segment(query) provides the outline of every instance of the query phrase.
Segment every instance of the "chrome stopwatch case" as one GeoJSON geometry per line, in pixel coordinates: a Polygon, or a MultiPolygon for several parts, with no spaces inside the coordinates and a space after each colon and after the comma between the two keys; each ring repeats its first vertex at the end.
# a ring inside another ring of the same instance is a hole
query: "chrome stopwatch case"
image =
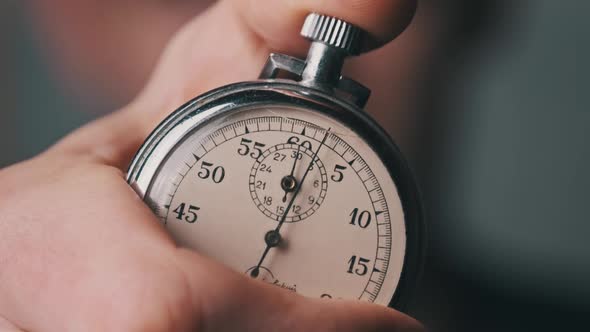
{"type": "Polygon", "coordinates": [[[341,20],[317,14],[309,14],[302,29],[302,35],[312,41],[307,59],[303,60],[280,54],[271,54],[259,80],[228,85],[209,92],[186,103],[162,122],[141,147],[129,169],[128,182],[152,210],[179,245],[191,248],[224,264],[238,272],[305,296],[321,298],[359,299],[401,309],[414,285],[421,265],[423,224],[421,206],[412,175],[400,152],[388,136],[362,109],[369,95],[369,90],[353,80],[341,77],[340,72],[344,57],[358,53],[363,31],[341,20]],[[280,72],[289,73],[294,79],[277,79],[280,72]]]}

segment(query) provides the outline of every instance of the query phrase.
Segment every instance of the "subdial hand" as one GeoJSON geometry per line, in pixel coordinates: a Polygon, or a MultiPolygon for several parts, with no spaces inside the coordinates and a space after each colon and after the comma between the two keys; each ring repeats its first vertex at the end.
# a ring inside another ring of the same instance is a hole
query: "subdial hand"
{"type": "Polygon", "coordinates": [[[294,173],[297,162],[300,156],[300,149],[301,145],[298,145],[297,149],[297,153],[295,154],[294,161],[292,165],[291,171],[289,175],[284,177],[281,181],[281,186],[285,193],[284,192],[283,200],[282,198],[283,203],[287,201],[287,196],[289,192],[291,192],[296,189],[297,183],[297,182],[294,176],[294,173]]]}
{"type": "Polygon", "coordinates": [[[275,229],[270,231],[265,234],[265,239],[266,247],[258,263],[254,269],[250,273],[251,277],[256,278],[259,274],[259,270],[267,255],[271,248],[278,246],[282,242],[282,238],[280,234],[280,230],[285,221],[290,210],[313,164],[316,160],[318,154],[321,148],[324,144],[330,132],[330,128],[328,128],[318,148],[315,152],[303,176],[299,182],[289,203],[283,214],[281,219],[279,223],[275,229]]]}

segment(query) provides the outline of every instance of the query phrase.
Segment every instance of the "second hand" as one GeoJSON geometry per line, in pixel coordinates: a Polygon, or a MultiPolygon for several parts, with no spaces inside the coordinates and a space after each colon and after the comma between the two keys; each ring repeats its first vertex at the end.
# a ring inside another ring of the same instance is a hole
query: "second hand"
{"type": "Polygon", "coordinates": [[[285,221],[290,210],[297,196],[301,189],[302,185],[306,178],[313,164],[314,163],[321,148],[324,144],[330,132],[330,128],[328,128],[318,148],[315,152],[302,178],[293,194],[293,195],[286,209],[285,210],[279,223],[275,229],[267,232],[264,239],[266,244],[266,247],[258,263],[254,269],[250,273],[251,277],[256,278],[259,274],[259,270],[264,260],[271,248],[278,246],[281,243],[282,239],[280,234],[280,230],[285,221]]]}

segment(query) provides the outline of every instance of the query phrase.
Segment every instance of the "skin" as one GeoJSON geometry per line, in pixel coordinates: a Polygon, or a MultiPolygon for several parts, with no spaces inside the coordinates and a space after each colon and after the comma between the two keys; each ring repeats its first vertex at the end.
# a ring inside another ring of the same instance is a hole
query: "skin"
{"type": "Polygon", "coordinates": [[[404,314],[380,306],[352,301],[308,299],[234,272],[194,252],[176,246],[149,210],[124,180],[124,171],[132,156],[148,133],[168,113],[189,98],[220,85],[255,77],[270,50],[277,50],[293,54],[302,54],[307,46],[305,42],[292,40],[305,15],[312,10],[337,16],[363,27],[374,36],[373,47],[385,43],[401,32],[415,11],[415,2],[408,0],[290,0],[226,1],[219,2],[195,18],[178,32],[170,42],[148,84],[134,101],[123,109],[77,130],[39,156],[0,171],[0,331],[294,331],[418,331],[422,329],[419,323],[404,314]],[[224,42],[223,49],[198,45],[213,45],[224,42]]]}

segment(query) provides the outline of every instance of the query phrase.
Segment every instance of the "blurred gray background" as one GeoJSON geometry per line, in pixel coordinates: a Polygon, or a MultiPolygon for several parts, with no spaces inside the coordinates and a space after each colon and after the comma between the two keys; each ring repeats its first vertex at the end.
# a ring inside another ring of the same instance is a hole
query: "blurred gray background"
{"type": "MultiPolygon", "coordinates": [[[[586,210],[589,204],[590,170],[590,37],[590,1],[472,1],[462,0],[428,1],[421,1],[415,20],[401,44],[426,45],[426,51],[407,54],[413,91],[395,98],[406,100],[419,125],[412,125],[412,135],[391,133],[400,142],[416,171],[427,206],[429,234],[428,258],[423,278],[410,312],[434,331],[493,331],[564,330],[588,326],[590,314],[590,219],[586,210]]],[[[183,14],[169,14],[159,22],[132,20],[139,27],[149,24],[160,31],[149,46],[152,55],[143,64],[146,70],[118,74],[134,77],[127,89],[115,88],[88,68],[93,63],[84,61],[86,52],[59,52],[68,41],[67,35],[51,30],[52,19],[60,22],[63,32],[77,27],[63,18],[73,14],[67,0],[56,1],[52,12],[33,1],[2,0],[0,7],[0,166],[6,166],[37,154],[75,128],[128,102],[145,81],[161,49],[174,30],[207,4],[195,5],[187,1],[147,1],[144,6],[174,6],[183,14]]],[[[100,65],[125,68],[125,63],[135,61],[121,52],[117,61],[100,65]]],[[[91,36],[80,30],[81,37],[94,43],[102,28],[98,23],[91,36]]],[[[400,77],[391,76],[395,84],[404,84],[400,77]]],[[[403,55],[390,58],[400,63],[403,55]]]]}

